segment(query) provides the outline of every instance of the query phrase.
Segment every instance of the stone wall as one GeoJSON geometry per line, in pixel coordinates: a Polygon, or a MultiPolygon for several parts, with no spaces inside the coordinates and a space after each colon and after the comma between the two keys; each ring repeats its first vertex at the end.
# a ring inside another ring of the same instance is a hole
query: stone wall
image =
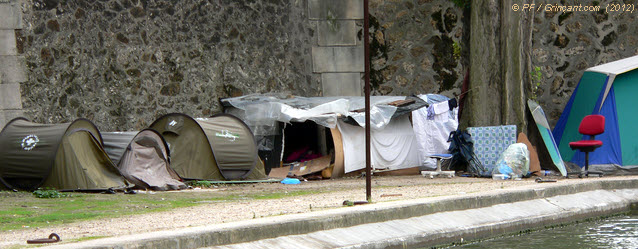
{"type": "MultiPolygon", "coordinates": [[[[343,92],[326,90],[326,85],[344,86],[338,82],[345,79],[354,83],[345,90],[355,93],[359,68],[349,69],[338,67],[320,71],[318,57],[337,50],[359,56],[362,43],[362,23],[357,10],[353,16],[347,10],[321,7],[327,12],[316,13],[316,7],[327,2],[354,5],[364,0],[219,0],[197,1],[151,0],[14,0],[20,3],[24,24],[15,34],[17,56],[24,59],[28,80],[21,84],[22,105],[27,118],[44,123],[63,122],[82,117],[92,120],[103,130],[130,130],[143,128],[162,114],[179,111],[199,118],[221,111],[218,98],[256,93],[281,92],[306,96],[334,95],[343,92]],[[337,36],[318,36],[322,32],[337,36]]],[[[500,37],[493,37],[495,56],[504,60],[492,65],[500,69],[491,83],[496,91],[515,91],[517,95],[496,98],[489,92],[474,100],[474,107],[497,99],[499,107],[478,109],[477,116],[494,117],[484,122],[467,122],[475,125],[524,124],[520,109],[509,111],[527,98],[536,98],[545,110],[553,127],[585,68],[637,54],[638,36],[635,13],[605,12],[561,12],[540,10],[532,13],[513,13],[512,5],[518,1],[492,1],[482,6],[489,13],[498,13],[498,18],[486,14],[479,21],[490,24],[482,28],[473,27],[477,33],[492,32],[500,37]],[[531,79],[536,67],[540,69],[541,81],[531,79]],[[513,87],[501,80],[519,82],[513,87]]],[[[463,79],[470,67],[471,50],[470,39],[470,10],[449,0],[370,0],[371,27],[372,93],[378,95],[405,95],[425,93],[440,93],[450,97],[460,96],[463,79]]],[[[617,1],[593,1],[604,7],[617,1]]],[[[470,81],[470,92],[480,92],[471,86],[477,82],[470,81]]],[[[625,4],[636,4],[636,0],[624,0],[625,4]]]]}
{"type": "Polygon", "coordinates": [[[357,21],[363,21],[363,5],[361,0],[309,0],[308,9],[310,19],[316,26],[316,43],[312,47],[313,72],[321,76],[322,96],[363,96],[364,81],[362,76],[365,71],[365,52],[362,39],[358,39],[357,32],[362,30],[362,25],[357,25],[357,21]]]}
{"type": "Polygon", "coordinates": [[[127,130],[144,128],[160,115],[173,112],[181,112],[197,117],[206,116],[221,111],[218,98],[265,92],[286,92],[297,95],[318,96],[321,88],[318,76],[312,74],[311,49],[315,29],[308,20],[307,1],[270,0],[265,1],[242,0],[181,1],[173,0],[69,0],[23,0],[22,4],[25,26],[18,34],[17,41],[20,52],[26,59],[29,80],[22,85],[23,104],[28,118],[45,123],[69,121],[79,117],[89,118],[103,130],[127,130]]]}
{"type": "Polygon", "coordinates": [[[637,7],[638,1],[632,0],[624,1],[583,1],[581,6],[600,6],[600,11],[576,11],[570,12],[548,11],[553,8],[546,9],[548,3],[556,5],[556,1],[542,1],[536,4],[542,4],[546,7],[535,13],[533,29],[532,60],[533,69],[539,66],[541,77],[540,85],[535,93],[548,118],[550,125],[554,127],[563,109],[577,84],[585,69],[601,64],[635,55],[638,55],[638,27],[634,24],[638,23],[638,11],[631,12],[613,11],[604,9],[612,4],[619,7],[623,4],[632,4],[637,7]]]}
{"type": "Polygon", "coordinates": [[[16,42],[16,30],[23,29],[22,15],[19,4],[15,1],[7,0],[0,0],[0,94],[0,130],[8,122],[14,118],[23,116],[22,105],[22,101],[20,91],[20,86],[22,82],[26,81],[27,77],[24,70],[24,58],[18,55],[18,51],[16,42]]]}
{"type": "MultiPolygon", "coordinates": [[[[16,36],[19,53],[26,58],[26,68],[29,79],[21,86],[25,115],[33,121],[47,123],[69,121],[80,117],[89,118],[104,130],[127,130],[144,128],[160,115],[172,112],[181,112],[194,116],[207,116],[220,111],[219,98],[255,93],[282,92],[306,96],[320,96],[326,91],[320,82],[345,78],[317,68],[317,57],[322,56],[313,47],[331,46],[331,50],[346,50],[338,37],[327,37],[338,43],[327,43],[315,34],[332,26],[346,27],[348,39],[358,55],[362,46],[362,13],[336,9],[330,13],[316,12],[322,1],[310,0],[266,0],[254,1],[232,0],[188,1],[160,0],[102,0],[98,1],[22,0],[25,26],[16,36]],[[344,21],[341,12],[351,19],[344,21]]],[[[370,7],[372,19],[373,94],[402,95],[425,93],[443,93],[451,97],[460,93],[460,83],[463,77],[462,53],[468,53],[463,42],[463,9],[446,0],[432,1],[395,1],[371,0],[370,7]]],[[[357,83],[357,70],[345,70],[349,80],[357,83]]],[[[348,0],[344,6],[355,5],[363,0],[348,0]]],[[[334,72],[342,72],[344,68],[335,68],[334,72]]]]}
{"type": "Polygon", "coordinates": [[[372,36],[371,43],[372,72],[371,77],[372,93],[382,95],[405,95],[429,93],[440,93],[452,98],[460,94],[461,86],[465,73],[463,60],[469,52],[469,47],[467,43],[469,32],[466,28],[463,21],[465,8],[457,6],[451,1],[447,0],[432,1],[428,0],[408,1],[386,0],[370,0],[371,28],[370,32],[372,36]]]}

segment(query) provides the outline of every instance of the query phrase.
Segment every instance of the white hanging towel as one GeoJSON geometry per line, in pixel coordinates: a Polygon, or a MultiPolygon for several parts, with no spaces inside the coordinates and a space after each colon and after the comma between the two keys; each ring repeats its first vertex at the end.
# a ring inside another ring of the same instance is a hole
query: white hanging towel
{"type": "Polygon", "coordinates": [[[434,113],[435,113],[434,117],[434,121],[443,122],[447,122],[449,118],[449,108],[448,101],[442,101],[444,102],[434,103],[433,105],[434,113]]]}

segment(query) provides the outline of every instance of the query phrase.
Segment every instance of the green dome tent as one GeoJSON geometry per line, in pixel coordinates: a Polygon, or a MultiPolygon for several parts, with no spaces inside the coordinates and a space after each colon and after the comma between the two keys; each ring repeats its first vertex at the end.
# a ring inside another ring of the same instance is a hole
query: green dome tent
{"type": "Polygon", "coordinates": [[[159,191],[183,189],[187,188],[178,175],[170,166],[168,147],[161,135],[152,129],[146,129],[139,132],[103,132],[104,149],[126,180],[136,185],[137,188],[154,190],[159,191]]]}
{"type": "Polygon", "coordinates": [[[23,118],[17,118],[10,121],[0,133],[0,180],[4,186],[10,189],[20,189],[31,190],[41,187],[48,187],[60,190],[103,190],[111,188],[115,189],[129,186],[103,150],[101,136],[96,126],[86,119],[78,119],[72,122],[63,124],[41,124],[33,123],[23,118]]]}
{"type": "Polygon", "coordinates": [[[172,168],[184,179],[207,180],[251,180],[266,179],[263,163],[257,156],[257,149],[252,132],[240,119],[228,114],[219,114],[210,118],[196,119],[181,113],[172,113],[161,117],[151,124],[150,128],[159,132],[165,139],[169,147],[172,168]]]}

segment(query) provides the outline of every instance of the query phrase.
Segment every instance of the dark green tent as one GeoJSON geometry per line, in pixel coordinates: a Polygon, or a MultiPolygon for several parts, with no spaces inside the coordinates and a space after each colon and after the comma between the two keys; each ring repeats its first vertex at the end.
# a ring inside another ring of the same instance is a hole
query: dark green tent
{"type": "Polygon", "coordinates": [[[78,119],[72,122],[63,124],[39,124],[33,123],[23,118],[17,118],[10,121],[0,133],[0,180],[5,187],[12,189],[20,189],[31,190],[41,187],[48,187],[63,190],[99,190],[111,188],[124,188],[129,186],[103,150],[101,136],[96,126],[86,119],[78,119]]]}
{"type": "Polygon", "coordinates": [[[229,114],[219,114],[210,118],[196,119],[181,113],[173,113],[162,116],[149,126],[160,133],[168,144],[171,157],[171,166],[182,178],[204,180],[242,180],[247,179],[254,180],[267,178],[264,169],[263,164],[257,155],[257,150],[253,135],[249,128],[239,119],[229,114]]]}

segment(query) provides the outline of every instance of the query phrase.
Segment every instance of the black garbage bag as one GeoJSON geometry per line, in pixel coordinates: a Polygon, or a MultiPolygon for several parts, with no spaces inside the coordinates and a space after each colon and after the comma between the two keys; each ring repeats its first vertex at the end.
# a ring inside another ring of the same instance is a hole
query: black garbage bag
{"type": "Polygon", "coordinates": [[[457,130],[451,132],[448,138],[450,145],[448,149],[452,157],[446,166],[446,170],[450,170],[467,172],[475,176],[479,176],[486,171],[483,165],[474,153],[474,142],[470,134],[466,131],[457,130]]]}

